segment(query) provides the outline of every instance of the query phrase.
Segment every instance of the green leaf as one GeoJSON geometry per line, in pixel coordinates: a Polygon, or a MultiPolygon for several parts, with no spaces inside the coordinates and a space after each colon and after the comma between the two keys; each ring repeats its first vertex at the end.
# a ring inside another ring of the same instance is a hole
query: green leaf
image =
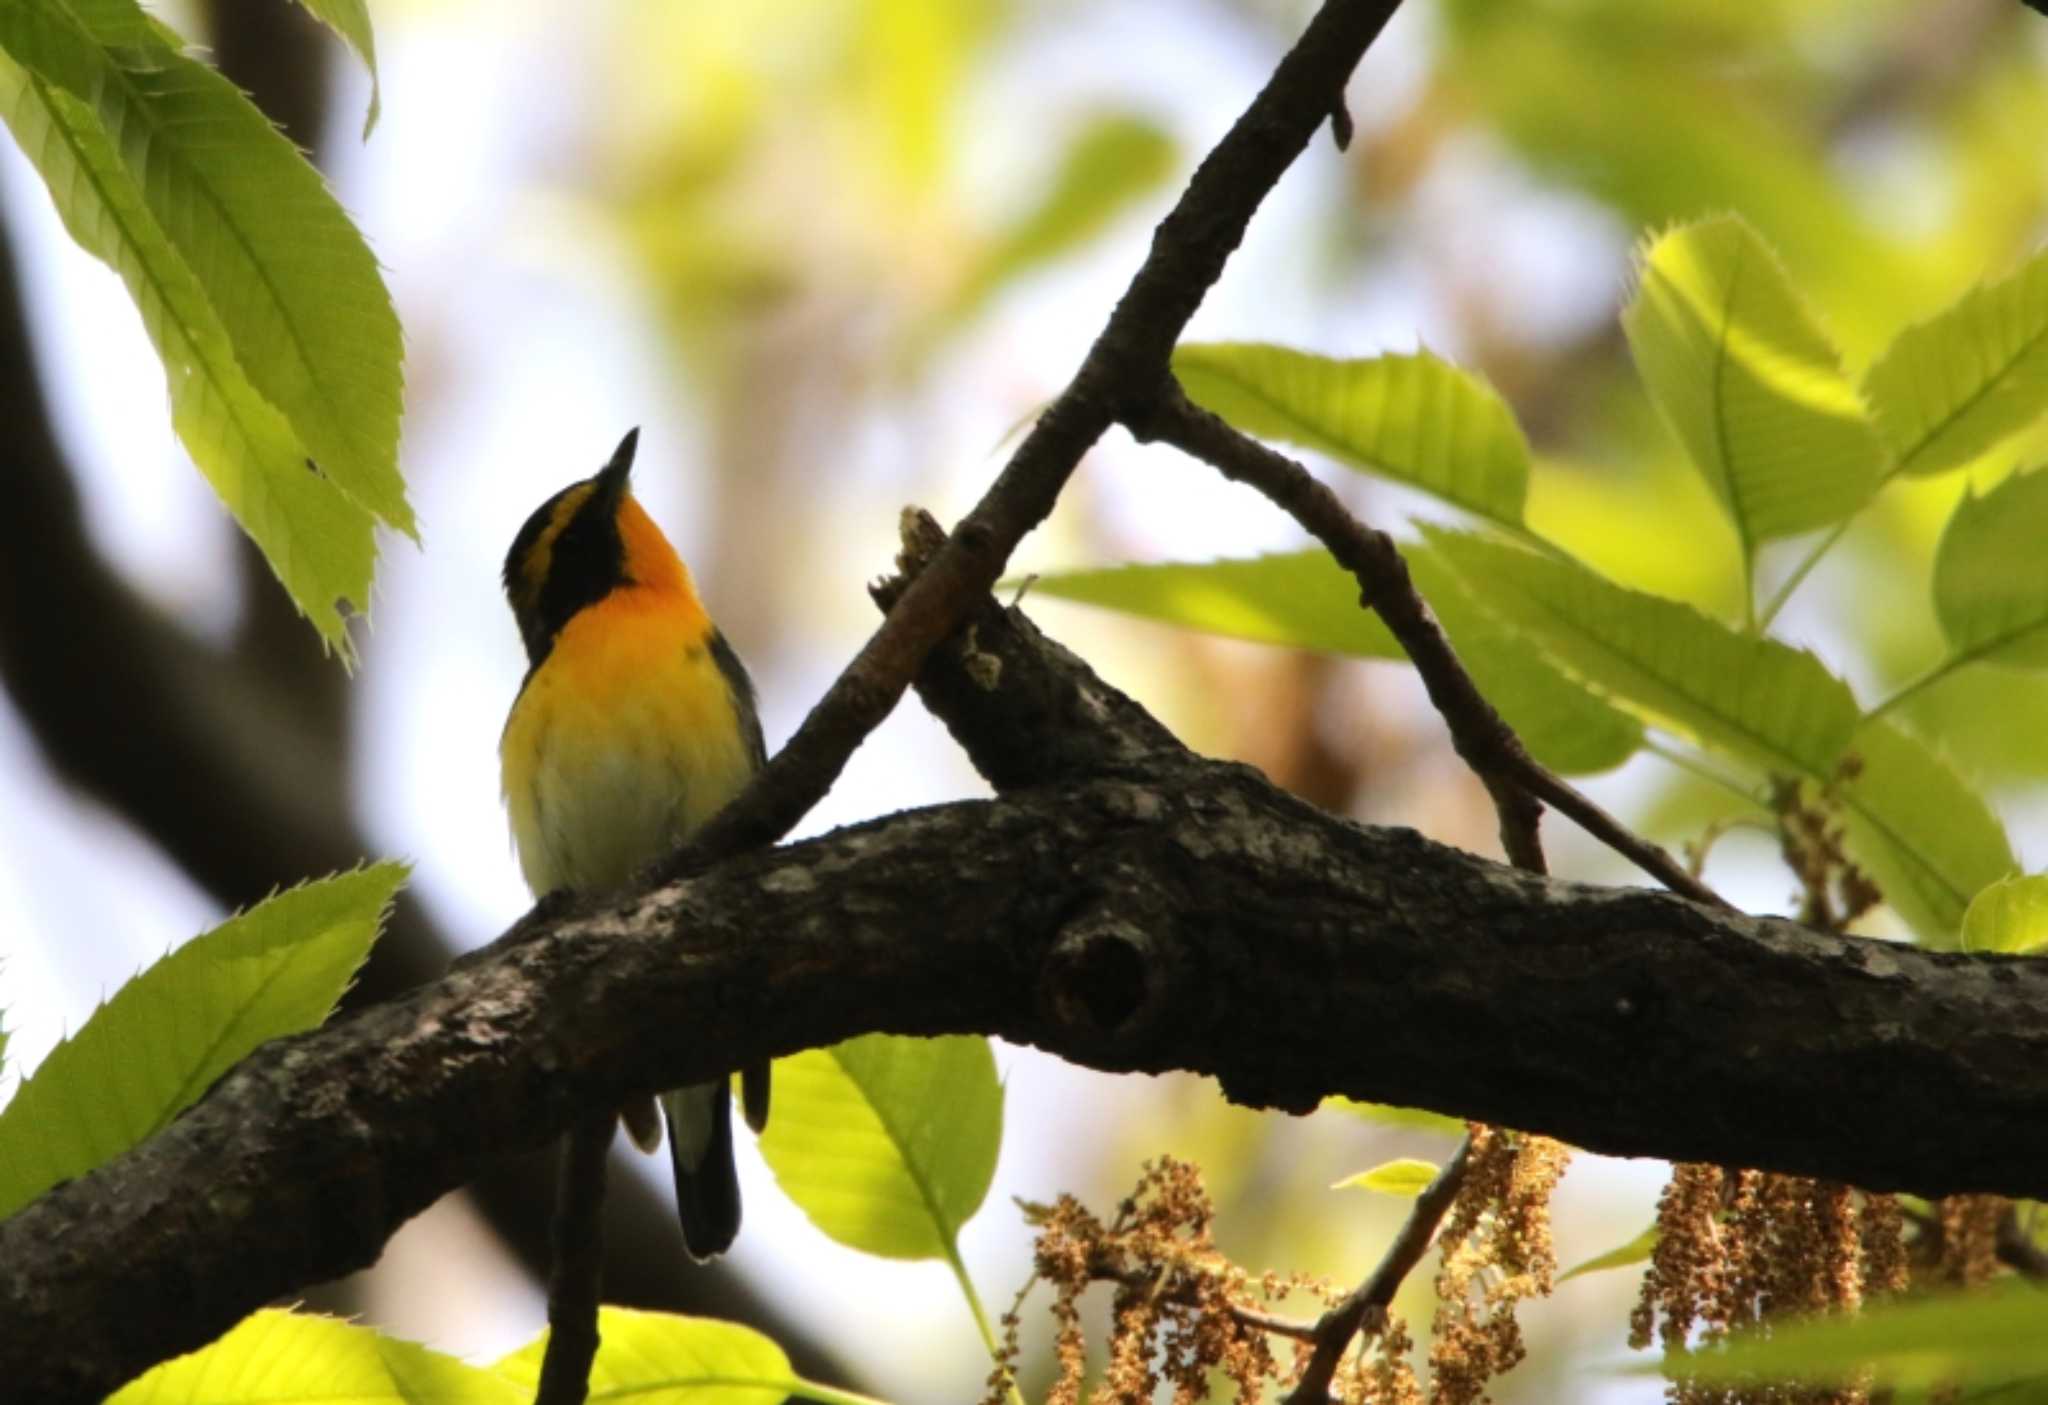
{"type": "Polygon", "coordinates": [[[1197,563],[1142,564],[1043,574],[1031,578],[1029,592],[1105,607],[1151,620],[1255,642],[1312,649],[1355,657],[1402,660],[1406,657],[1376,613],[1361,604],[1358,582],[1322,549],[1294,553],[1197,563]]]}
{"type": "Polygon", "coordinates": [[[401,395],[399,326],[374,258],[315,170],[240,91],[212,69],[165,44],[129,0],[93,0],[73,10],[55,0],[18,0],[0,7],[0,47],[41,80],[70,94],[95,114],[145,206],[212,306],[250,383],[281,412],[324,475],[361,507],[401,531],[415,531],[396,459],[401,395]]]}
{"type": "Polygon", "coordinates": [[[2017,954],[2048,947],[2048,875],[2038,874],[2005,878],[1983,888],[1971,901],[1962,922],[1960,946],[1963,950],[2017,954]]]}
{"type": "Polygon", "coordinates": [[[1440,1168],[1434,1163],[1414,1158],[1397,1158],[1335,1182],[1330,1189],[1360,1188],[1398,1197],[1416,1198],[1435,1180],[1440,1168]]]}
{"type": "MultiPolygon", "coordinates": [[[[663,1405],[770,1405],[804,1389],[781,1348],[767,1336],[738,1323],[607,1306],[599,1309],[600,1344],[590,1373],[588,1399],[595,1405],[613,1401],[659,1402],[663,1405]]],[[[494,1372],[529,1401],[538,1383],[548,1335],[545,1331],[535,1341],[497,1363],[494,1372]]]]}
{"type": "Polygon", "coordinates": [[[273,1405],[285,1401],[345,1401],[355,1405],[519,1405],[532,1397],[488,1370],[473,1367],[417,1344],[388,1336],[368,1326],[302,1312],[262,1308],[202,1350],[159,1365],[109,1398],[108,1405],[273,1405]]]}
{"type": "Polygon", "coordinates": [[[298,606],[345,661],[353,657],[342,608],[367,609],[375,551],[372,517],[319,472],[309,472],[306,450],[286,419],[249,383],[222,324],[183,257],[168,243],[93,111],[0,56],[0,114],[47,183],[61,217],[79,245],[114,268],[126,284],[166,370],[174,426],[195,463],[263,553],[298,606]]]}
{"type": "Polygon", "coordinates": [[[759,1146],[782,1188],[828,1236],[851,1247],[890,1258],[953,1258],[957,1231],[979,1208],[992,1180],[1001,1139],[1003,1096],[987,1041],[976,1037],[915,1038],[871,1035],[776,1062],[775,1114],[759,1146]]]}
{"type": "Polygon", "coordinates": [[[1403,549],[1411,573],[1481,693],[1495,706],[1537,761],[1567,776],[1596,773],[1618,766],[1642,746],[1644,729],[1638,719],[1620,710],[1557,667],[1541,650],[1473,597],[1453,569],[1424,544],[1403,549]]]}
{"type": "Polygon", "coordinates": [[[1641,255],[1637,293],[1623,314],[1624,329],[1646,388],[1731,516],[1748,555],[1761,543],[1829,524],[1860,507],[1876,491],[1885,453],[1856,388],[1842,369],[1840,353],[1818,327],[1771,250],[1738,218],[1724,216],[1673,229],[1657,239],[1641,255]]]}
{"type": "Polygon", "coordinates": [[[1771,640],[1738,633],[1687,605],[1612,584],[1573,560],[1542,556],[1472,535],[1425,527],[1425,536],[1481,602],[1540,641],[1550,655],[1592,686],[1657,718],[1667,726],[1775,770],[1825,779],[1830,777],[1860,719],[1849,689],[1811,654],[1771,640]]]}
{"type": "Polygon", "coordinates": [[[1628,1266],[1648,1260],[1654,1251],[1659,1235],[1658,1226],[1654,1222],[1633,1238],[1611,1250],[1583,1261],[1560,1275],[1557,1281],[1560,1283],[1582,1275],[1628,1266]]]}
{"type": "Polygon", "coordinates": [[[1770,770],[1836,789],[1855,856],[1869,868],[1898,912],[1929,942],[1950,943],[1973,894],[2017,868],[2002,826],[1983,799],[1925,745],[1881,718],[1864,719],[1847,687],[1807,651],[1735,631],[1683,604],[1613,585],[1574,561],[1541,556],[1471,535],[1425,527],[1425,535],[1488,608],[1519,625],[1584,682],[1711,746],[1770,770]]]}
{"type": "Polygon", "coordinates": [[[1465,1120],[1422,1109],[1400,1107],[1390,1104],[1363,1102],[1334,1095],[1325,1099],[1323,1106],[1333,1107],[1382,1125],[1441,1133],[1456,1137],[1463,1137],[1468,1129],[1465,1120]]]}
{"type": "Polygon", "coordinates": [[[374,128],[380,114],[381,98],[373,31],[365,0],[299,0],[306,10],[327,25],[353,49],[369,74],[373,86],[362,134],[366,141],[374,128]]]}
{"type": "Polygon", "coordinates": [[[2028,667],[2048,666],[2048,574],[2041,569],[2043,543],[2048,541],[2048,471],[2009,476],[1981,498],[1970,492],[1958,503],[1942,535],[1934,566],[1933,587],[1935,610],[1954,655],[1949,666],[1976,659],[2028,667]]]}
{"type": "MultiPolygon", "coordinates": [[[[1241,560],[1128,566],[1035,576],[1031,590],[1230,637],[1352,656],[1406,661],[1406,657],[1376,613],[1359,604],[1359,585],[1326,551],[1315,550],[1241,560]]],[[[1425,549],[1409,548],[1406,555],[1415,579],[1477,683],[1538,759],[1567,775],[1607,770],[1626,759],[1641,743],[1641,725],[1577,684],[1470,598],[1459,578],[1425,549]]]]}
{"type": "Polygon", "coordinates": [[[2048,405],[2048,252],[2042,252],[2008,278],[1974,288],[1940,314],[1901,333],[1864,377],[1864,389],[1876,411],[1877,423],[1892,446],[1899,472],[1934,474],[1966,464],[2038,420],[2048,405]]]}
{"type": "Polygon", "coordinates": [[[1850,772],[1838,789],[1852,853],[1876,878],[1890,904],[1928,944],[1946,948],[1955,945],[1968,905],[1980,890],[2016,872],[2019,866],[2001,822],[1980,794],[1926,744],[1884,718],[1870,718],[1849,742],[1850,772]]]}
{"type": "Polygon", "coordinates": [[[951,312],[957,317],[979,306],[990,294],[1021,273],[1052,262],[1095,237],[1171,173],[1176,147],[1168,134],[1146,118],[1126,113],[1106,113],[1095,118],[1074,137],[1042,196],[1008,228],[999,233],[963,280],[951,312]]]}
{"type": "Polygon", "coordinates": [[[2011,1279],[1996,1287],[1975,1292],[1879,1303],[1851,1316],[1831,1316],[1771,1325],[1768,1335],[1748,1332],[1718,1350],[1667,1355],[1660,1368],[1670,1379],[1729,1384],[1758,1380],[1810,1383],[1844,1383],[1868,1370],[1876,1387],[1919,1388],[1946,1382],[1965,1389],[2048,1375],[2048,1293],[2024,1279],[2011,1279]]]}
{"type": "Polygon", "coordinates": [[[1315,450],[1351,467],[1394,478],[1496,522],[1517,527],[1522,521],[1529,470],[1529,448],[1510,409],[1494,390],[1478,378],[1425,352],[1344,361],[1268,344],[1184,344],[1173,351],[1172,369],[1190,398],[1247,433],[1315,450]]]}
{"type": "Polygon", "coordinates": [[[284,891],[185,944],[122,986],[70,1039],[54,1048],[0,1113],[0,1219],[57,1182],[83,1174],[155,1133],[259,1043],[318,1025],[330,1012],[367,954],[406,869],[402,864],[382,863],[284,891]]]}

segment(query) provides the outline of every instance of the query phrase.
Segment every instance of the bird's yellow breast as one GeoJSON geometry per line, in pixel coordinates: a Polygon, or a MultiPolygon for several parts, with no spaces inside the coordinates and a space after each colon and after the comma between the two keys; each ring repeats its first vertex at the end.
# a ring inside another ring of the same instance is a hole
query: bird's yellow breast
{"type": "Polygon", "coordinates": [[[588,894],[616,890],[681,842],[744,786],[753,767],[730,687],[711,653],[711,625],[693,598],[681,603],[668,591],[624,586],[569,620],[513,705],[501,742],[502,782],[521,868],[536,897],[563,886],[588,894]]]}

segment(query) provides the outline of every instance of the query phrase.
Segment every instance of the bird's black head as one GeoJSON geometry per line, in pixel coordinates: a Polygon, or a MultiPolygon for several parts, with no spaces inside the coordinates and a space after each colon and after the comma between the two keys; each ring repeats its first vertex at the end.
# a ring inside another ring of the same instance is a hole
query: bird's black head
{"type": "Polygon", "coordinates": [[[549,651],[557,634],[578,611],[596,602],[626,580],[625,549],[618,513],[627,499],[638,434],[637,427],[626,434],[608,464],[597,474],[558,491],[530,515],[513,540],[503,567],[503,584],[532,666],[537,666],[549,651]]]}

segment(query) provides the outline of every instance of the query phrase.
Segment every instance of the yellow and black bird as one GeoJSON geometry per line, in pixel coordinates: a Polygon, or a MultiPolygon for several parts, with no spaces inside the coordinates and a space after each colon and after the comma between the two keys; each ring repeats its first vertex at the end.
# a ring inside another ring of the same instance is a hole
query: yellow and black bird
{"type": "MultiPolygon", "coordinates": [[[[536,897],[561,889],[594,896],[620,890],[714,815],[765,761],[751,679],[699,600],[686,565],[629,490],[638,432],[634,429],[599,473],[556,492],[527,519],[512,543],[503,570],[504,586],[528,655],[529,669],[507,719],[500,746],[503,792],[524,877],[536,897]]],[[[736,1236],[740,1214],[730,1117],[730,1079],[661,1094],[686,1248],[700,1262],[724,1251],[736,1236]]],[[[758,1131],[768,1115],[769,1068],[764,1063],[741,1075],[746,1119],[758,1131]]],[[[651,1106],[622,1111],[642,1151],[659,1144],[651,1106]]]]}

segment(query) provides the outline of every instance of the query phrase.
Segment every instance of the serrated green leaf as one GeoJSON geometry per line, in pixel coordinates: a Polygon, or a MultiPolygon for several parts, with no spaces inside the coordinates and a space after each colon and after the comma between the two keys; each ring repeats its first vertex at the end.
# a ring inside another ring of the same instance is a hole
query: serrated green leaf
{"type": "Polygon", "coordinates": [[[1436,1132],[1456,1137],[1463,1137],[1468,1129],[1465,1120],[1422,1109],[1400,1107],[1389,1104],[1364,1102],[1333,1095],[1321,1105],[1339,1109],[1373,1122],[1388,1126],[1436,1132]]]}
{"type": "Polygon", "coordinates": [[[58,1181],[81,1175],[155,1133],[253,1048],[270,1039],[316,1026],[331,1011],[367,954],[406,869],[402,864],[382,863],[282,892],[183,945],[122,986],[72,1037],[52,1050],[0,1113],[0,1218],[8,1215],[58,1181]]]}
{"type": "Polygon", "coordinates": [[[1968,951],[2019,954],[2048,947],[2048,875],[2037,874],[2002,879],[1983,888],[1971,901],[1961,924],[1961,949],[1968,951]]]}
{"type": "Polygon", "coordinates": [[[1829,524],[1862,506],[1879,484],[1886,455],[1858,391],[1842,369],[1840,353],[1821,331],[1768,246],[1737,218],[1720,217],[1670,230],[1649,245],[1640,258],[1637,293],[1623,314],[1623,326],[1646,388],[1731,517],[1749,555],[1761,543],[1829,524]]]}
{"type": "Polygon", "coordinates": [[[1001,1139],[1003,1094],[986,1039],[957,1036],[928,1039],[873,1035],[777,1061],[774,1115],[759,1147],[782,1188],[828,1236],[851,1247],[890,1258],[952,1258],[958,1229],[979,1209],[992,1180],[1001,1139]]]}
{"type": "Polygon", "coordinates": [[[372,89],[362,134],[367,141],[380,116],[381,98],[373,29],[365,0],[299,0],[306,10],[327,25],[353,49],[364,66],[372,82],[372,89]]]}
{"type": "Polygon", "coordinates": [[[166,44],[129,0],[93,0],[74,9],[55,0],[18,0],[0,7],[0,48],[44,83],[63,90],[93,113],[150,214],[211,305],[249,382],[282,414],[323,474],[359,506],[403,532],[415,531],[396,459],[401,394],[399,326],[374,258],[315,170],[243,94],[217,72],[166,44]]]}
{"type": "Polygon", "coordinates": [[[1866,374],[1863,387],[1876,412],[1877,423],[1892,447],[1898,471],[1920,475],[1937,473],[1966,464],[2038,420],[2048,408],[2048,252],[2040,253],[2008,278],[1975,287],[1940,314],[1901,333],[1866,374]]]}
{"type": "Polygon", "coordinates": [[[1412,485],[1478,515],[1514,527],[1522,522],[1529,470],[1529,449],[1510,408],[1486,382],[1426,352],[1349,360],[1321,356],[1276,345],[1252,343],[1192,343],[1174,349],[1171,368],[1190,398],[1246,433],[1311,449],[1346,465],[1412,485]]]}
{"type": "Polygon", "coordinates": [[[2019,870],[2003,825],[1987,803],[1948,763],[1922,742],[1884,718],[1870,718],[1849,741],[1850,773],[1838,788],[1853,855],[1870,870],[1884,891],[1887,900],[1928,944],[1947,948],[1955,945],[1969,903],[1979,891],[2019,870]]]}
{"type": "Polygon", "coordinates": [[[1934,563],[1933,590],[1936,612],[1953,653],[1950,665],[1979,660],[2029,667],[2048,666],[2048,574],[2041,569],[2043,543],[2048,541],[2048,471],[2009,476],[1981,498],[1971,492],[1958,503],[1943,533],[1934,563]]]}
{"type": "Polygon", "coordinates": [[[1587,1259],[1561,1274],[1557,1280],[1560,1284],[1575,1277],[1630,1265],[1647,1261],[1653,1253],[1659,1237],[1658,1226],[1653,1222],[1635,1237],[1611,1250],[1587,1259]]]}
{"type": "Polygon", "coordinates": [[[1051,262],[1094,238],[1170,173],[1176,150],[1170,135],[1147,118],[1127,113],[1104,113],[1089,123],[1072,139],[1042,196],[1009,227],[998,233],[963,281],[951,309],[954,317],[965,314],[1018,274],[1051,262]]]}
{"type": "Polygon", "coordinates": [[[1034,575],[1029,592],[1086,603],[1169,624],[1255,642],[1312,649],[1355,657],[1401,660],[1406,657],[1376,613],[1361,604],[1358,582],[1322,549],[1301,552],[1196,563],[1139,564],[1034,575]]]}
{"type": "MultiPolygon", "coordinates": [[[[1033,578],[1031,590],[1228,637],[1352,656],[1406,661],[1406,656],[1376,614],[1360,604],[1358,584],[1325,550],[1216,562],[1151,564],[1050,574],[1033,578]]],[[[1641,744],[1641,726],[1560,672],[1535,649],[1473,602],[1458,579],[1424,549],[1409,548],[1407,558],[1415,579],[1479,686],[1540,761],[1568,775],[1595,772],[1616,766],[1641,744]]]]}
{"type": "Polygon", "coordinates": [[[1414,1158],[1397,1158],[1335,1182],[1330,1189],[1360,1188],[1383,1194],[1406,1198],[1418,1197],[1435,1179],[1440,1168],[1434,1163],[1414,1158]]]}
{"type": "MultiPolygon", "coordinates": [[[[783,1351],[772,1339],[739,1323],[608,1306],[599,1308],[599,1347],[589,1376],[589,1402],[635,1401],[653,1405],[771,1405],[804,1388],[783,1351]]],[[[538,1339],[498,1362],[493,1371],[529,1401],[538,1383],[548,1335],[545,1331],[538,1339]]]]}
{"type": "Polygon", "coordinates": [[[1835,787],[1854,855],[1870,869],[1894,907],[1929,943],[1952,943],[1971,896],[2016,868],[2002,825],[1983,799],[1926,746],[1881,718],[1864,719],[1849,689],[1809,653],[1766,638],[1739,633],[1685,605],[1611,584],[1574,561],[1544,557],[1474,536],[1425,527],[1425,534],[1480,600],[1539,640],[1551,656],[1593,687],[1700,741],[1776,772],[1835,787]]]}
{"type": "Polygon", "coordinates": [[[1848,688],[1811,654],[1771,640],[1738,633],[1687,605],[1612,584],[1573,560],[1542,556],[1472,535],[1425,527],[1425,538],[1451,565],[1478,600],[1540,641],[1552,656],[1592,686],[1703,742],[1785,773],[1829,778],[1859,721],[1859,710],[1848,688]]]}
{"type": "Polygon", "coordinates": [[[373,519],[321,473],[309,471],[306,450],[282,415],[250,383],[214,310],[184,260],[163,235],[92,109],[0,57],[0,114],[45,180],[67,227],[80,246],[114,268],[128,288],[166,371],[173,423],[187,450],[234,517],[261,549],[296,604],[346,662],[353,656],[342,607],[367,609],[375,552],[373,519]]]}
{"type": "Polygon", "coordinates": [[[109,1398],[107,1405],[275,1405],[283,1401],[346,1401],[353,1405],[518,1405],[532,1398],[501,1377],[418,1344],[391,1337],[368,1326],[302,1312],[262,1308],[209,1346],[156,1367],[109,1398]]]}
{"type": "Polygon", "coordinates": [[[1472,596],[1454,570],[1424,545],[1404,549],[1411,573],[1478,688],[1514,730],[1530,753],[1547,767],[1566,775],[1593,774],[1618,766],[1641,747],[1643,725],[1561,670],[1541,651],[1472,596]]]}
{"type": "Polygon", "coordinates": [[[1748,1333],[1715,1350],[1667,1355],[1660,1365],[1644,1367],[1675,1380],[1737,1383],[1750,1380],[1820,1383],[1846,1382],[1869,1371],[1873,1386],[1915,1388],[1946,1382],[1965,1389],[2048,1375],[2048,1293],[2026,1279],[2013,1279],[1983,1291],[1879,1303],[1854,1314],[1771,1324],[1768,1335],[1748,1333]]]}

